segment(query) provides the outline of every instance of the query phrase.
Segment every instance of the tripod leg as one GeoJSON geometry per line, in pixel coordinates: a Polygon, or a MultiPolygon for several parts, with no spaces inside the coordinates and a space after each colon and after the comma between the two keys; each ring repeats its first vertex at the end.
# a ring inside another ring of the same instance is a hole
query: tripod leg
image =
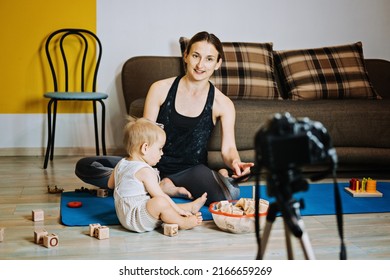
{"type": "Polygon", "coordinates": [[[271,203],[268,209],[268,211],[266,219],[266,224],[263,232],[263,236],[260,249],[260,259],[263,259],[264,254],[268,241],[272,227],[274,221],[275,221],[277,213],[279,210],[278,205],[275,203],[271,203]]]}
{"type": "Polygon", "coordinates": [[[314,252],[311,246],[308,234],[304,230],[304,225],[303,220],[299,220],[298,222],[300,225],[302,229],[303,233],[300,239],[301,246],[307,260],[315,260],[315,257],[314,252]]]}
{"type": "Polygon", "coordinates": [[[294,258],[293,250],[292,248],[291,237],[291,233],[289,228],[285,221],[284,223],[285,235],[285,237],[286,245],[288,257],[288,260],[293,260],[294,258]]]}
{"type": "Polygon", "coordinates": [[[315,259],[314,253],[311,247],[308,235],[304,229],[304,223],[301,217],[300,212],[300,202],[292,200],[287,207],[281,208],[284,209],[283,216],[285,232],[286,242],[288,253],[288,259],[290,260],[294,258],[293,253],[291,241],[290,237],[293,235],[300,240],[301,246],[306,259],[315,259]]]}
{"type": "Polygon", "coordinates": [[[273,221],[267,219],[267,221],[264,229],[262,241],[261,248],[261,259],[263,259],[264,254],[268,241],[272,227],[273,221]]]}

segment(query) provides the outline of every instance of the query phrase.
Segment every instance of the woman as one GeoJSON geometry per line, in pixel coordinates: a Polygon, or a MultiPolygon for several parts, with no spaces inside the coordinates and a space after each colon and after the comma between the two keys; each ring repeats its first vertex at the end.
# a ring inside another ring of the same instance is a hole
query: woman
{"type": "Polygon", "coordinates": [[[253,163],[242,163],[235,144],[234,126],[235,122],[235,109],[232,101],[219,90],[213,86],[209,79],[221,65],[223,51],[221,42],[216,36],[207,32],[200,32],[192,37],[183,56],[186,67],[186,74],[181,77],[174,77],[155,82],[151,87],[146,98],[143,117],[162,124],[167,135],[167,140],[164,149],[164,155],[157,166],[161,174],[161,186],[166,193],[171,196],[183,196],[191,198],[200,197],[204,192],[208,192],[208,204],[214,201],[229,199],[236,199],[239,195],[239,189],[230,183],[235,179],[248,174],[253,163]],[[225,163],[233,172],[232,178],[227,178],[227,170],[213,171],[207,167],[207,146],[209,138],[217,120],[220,120],[222,129],[222,139],[221,154],[225,163]]]}

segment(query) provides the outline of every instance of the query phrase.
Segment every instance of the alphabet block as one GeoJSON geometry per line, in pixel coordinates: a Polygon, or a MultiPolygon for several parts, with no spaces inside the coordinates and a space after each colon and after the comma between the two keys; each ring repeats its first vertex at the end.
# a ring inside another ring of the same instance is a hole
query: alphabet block
{"type": "Polygon", "coordinates": [[[0,241],[1,243],[4,239],[5,233],[5,228],[0,228],[0,241]]]}
{"type": "Polygon", "coordinates": [[[59,240],[58,235],[54,234],[49,234],[45,236],[43,236],[43,245],[48,248],[54,247],[58,246],[59,240]]]}
{"type": "Polygon", "coordinates": [[[89,234],[91,237],[95,236],[95,229],[96,229],[101,226],[98,222],[97,224],[90,224],[89,227],[89,234]]]}
{"type": "Polygon", "coordinates": [[[96,228],[95,228],[94,232],[94,236],[98,239],[108,239],[109,237],[109,228],[105,226],[100,226],[96,228]]]}
{"type": "Polygon", "coordinates": [[[44,219],[44,211],[41,209],[35,209],[37,210],[32,210],[32,220],[35,221],[43,221],[44,219]]]}
{"type": "Polygon", "coordinates": [[[48,232],[44,229],[41,229],[34,231],[34,239],[36,244],[42,244],[43,242],[43,237],[48,235],[48,232]]]}
{"type": "Polygon", "coordinates": [[[108,197],[108,190],[106,189],[98,189],[97,192],[97,197],[101,197],[103,198],[108,197]]]}
{"type": "Polygon", "coordinates": [[[173,237],[171,236],[175,236],[177,235],[179,230],[178,225],[179,224],[165,224],[163,225],[164,231],[164,235],[170,236],[173,237]]]}

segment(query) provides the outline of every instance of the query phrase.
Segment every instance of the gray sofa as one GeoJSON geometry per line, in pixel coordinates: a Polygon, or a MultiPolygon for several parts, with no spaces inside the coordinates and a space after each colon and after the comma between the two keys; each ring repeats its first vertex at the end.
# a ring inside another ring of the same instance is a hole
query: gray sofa
{"type": "MultiPolygon", "coordinates": [[[[363,175],[368,176],[374,171],[390,175],[390,61],[378,59],[365,59],[366,68],[373,86],[383,100],[359,100],[355,99],[341,100],[327,99],[306,101],[280,100],[233,100],[237,115],[235,128],[237,147],[243,161],[255,161],[255,144],[254,138],[260,127],[271,117],[276,113],[288,112],[295,117],[308,117],[312,120],[319,121],[327,128],[337,152],[339,162],[338,173],[361,171],[363,175]]],[[[122,71],[122,84],[125,103],[128,114],[136,116],[142,116],[145,97],[151,84],[156,80],[183,74],[182,57],[144,56],[130,58],[124,63],[122,71]]],[[[220,156],[220,131],[218,123],[209,145],[209,165],[213,168],[218,168],[224,165],[220,156]]],[[[316,167],[307,167],[305,171],[316,171],[316,167]]],[[[280,83],[278,85],[281,91],[280,83]]]]}

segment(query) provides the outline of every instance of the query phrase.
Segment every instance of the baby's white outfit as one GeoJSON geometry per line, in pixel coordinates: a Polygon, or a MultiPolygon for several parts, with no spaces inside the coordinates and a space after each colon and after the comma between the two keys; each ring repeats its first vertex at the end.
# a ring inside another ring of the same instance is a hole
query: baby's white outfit
{"type": "Polygon", "coordinates": [[[146,204],[150,197],[145,188],[142,182],[137,179],[134,175],[142,168],[149,168],[153,170],[160,181],[159,175],[156,170],[144,162],[136,161],[130,161],[123,158],[117,165],[114,170],[115,182],[114,196],[116,213],[122,226],[129,230],[137,232],[142,232],[151,231],[161,225],[161,220],[156,219],[149,214],[146,208],[146,204]]]}

